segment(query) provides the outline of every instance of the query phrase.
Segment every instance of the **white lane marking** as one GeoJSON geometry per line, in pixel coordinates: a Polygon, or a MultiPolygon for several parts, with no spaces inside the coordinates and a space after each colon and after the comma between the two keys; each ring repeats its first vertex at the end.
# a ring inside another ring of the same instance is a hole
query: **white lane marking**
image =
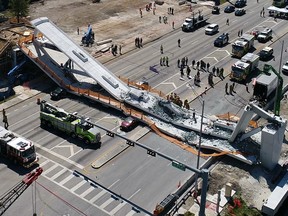
{"type": "Polygon", "coordinates": [[[50,134],[46,134],[48,135],[44,136],[35,142],[37,143],[42,140],[50,136],[50,134]]]}
{"type": "Polygon", "coordinates": [[[89,203],[95,204],[94,203],[94,202],[106,193],[108,193],[104,190],[103,190],[100,192],[95,196],[91,199],[90,198],[89,203]]]}
{"type": "MultiPolygon", "coordinates": [[[[59,183],[60,185],[64,185],[66,183],[74,177],[74,175],[72,173],[60,182],[59,183]]],[[[71,192],[73,192],[72,190],[71,192]]]]}
{"type": "Polygon", "coordinates": [[[127,204],[127,203],[122,201],[122,202],[113,209],[110,211],[110,215],[115,215],[115,213],[119,211],[123,206],[127,204]]]}
{"type": "Polygon", "coordinates": [[[131,211],[127,213],[126,216],[133,216],[136,212],[133,210],[129,210],[131,211]]]}
{"type": "Polygon", "coordinates": [[[39,115],[40,112],[39,111],[37,112],[32,114],[20,120],[19,120],[14,124],[10,125],[10,127],[15,125],[19,125],[19,123],[24,121],[35,115],[39,115]]]}
{"type": "MultiPolygon", "coordinates": [[[[109,215],[109,212],[103,209],[99,208],[100,207],[96,205],[92,202],[85,199],[69,189],[63,186],[63,182],[64,184],[70,180],[74,177],[75,177],[72,173],[72,171],[67,169],[70,173],[71,171],[71,175],[64,179],[59,183],[54,181],[51,181],[60,187],[71,193],[77,197],[81,198],[82,200],[91,204],[96,208],[104,212],[109,215]]],[[[106,193],[106,191],[102,190],[99,194],[101,193],[102,194],[106,193]]],[[[43,177],[48,178],[46,179],[51,180],[50,178],[44,175],[43,177]]],[[[94,202],[96,200],[95,198],[94,202]]]]}
{"type": "Polygon", "coordinates": [[[62,143],[67,142],[67,140],[65,140],[61,142],[57,145],[50,149],[52,150],[56,148],[69,148],[70,150],[70,157],[74,155],[75,153],[74,154],[74,150],[73,146],[75,146],[71,144],[65,145],[63,145],[61,146],[62,143]]]}
{"type": "Polygon", "coordinates": [[[81,181],[69,190],[73,191],[71,192],[75,192],[75,191],[86,183],[88,182],[84,180],[83,180],[81,181]]]}
{"type": "Polygon", "coordinates": [[[68,170],[64,168],[64,169],[61,170],[51,177],[49,178],[53,181],[54,180],[67,171],[68,170]]]}
{"type": "Polygon", "coordinates": [[[89,187],[88,189],[78,196],[81,196],[79,197],[83,198],[95,189],[94,187],[89,187]]]}
{"type": "Polygon", "coordinates": [[[37,143],[34,142],[34,145],[38,148],[43,150],[53,155],[54,156],[59,158],[77,167],[82,170],[83,168],[84,170],[84,166],[75,162],[76,161],[73,161],[55,152],[54,152],[47,148],[42,146],[37,143]]]}
{"type": "Polygon", "coordinates": [[[58,165],[59,164],[54,164],[54,165],[50,167],[46,170],[43,171],[43,174],[46,175],[51,171],[57,167],[58,165]]]}
{"type": "Polygon", "coordinates": [[[139,192],[141,191],[141,188],[138,189],[138,190],[131,195],[128,199],[129,200],[139,192]]]}
{"type": "Polygon", "coordinates": [[[43,167],[44,166],[51,161],[47,159],[43,162],[42,163],[38,163],[39,167],[43,167]]]}
{"type": "Polygon", "coordinates": [[[103,209],[108,206],[108,205],[114,201],[116,200],[111,197],[103,203],[100,207],[102,209],[103,209]]]}
{"type": "Polygon", "coordinates": [[[116,183],[120,181],[120,179],[117,180],[108,187],[108,189],[109,189],[115,185],[116,183]]]}
{"type": "Polygon", "coordinates": [[[172,85],[174,89],[177,89],[177,87],[174,82],[163,82],[160,84],[165,85],[172,85]]]}

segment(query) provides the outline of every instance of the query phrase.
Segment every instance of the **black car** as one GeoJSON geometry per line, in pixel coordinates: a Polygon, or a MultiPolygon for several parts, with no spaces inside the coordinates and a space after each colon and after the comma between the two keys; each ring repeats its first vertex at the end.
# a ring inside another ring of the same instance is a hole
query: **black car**
{"type": "Polygon", "coordinates": [[[219,47],[223,46],[229,42],[229,35],[228,33],[224,33],[217,38],[216,39],[214,42],[214,46],[219,47]]]}
{"type": "Polygon", "coordinates": [[[212,14],[220,14],[220,8],[217,6],[213,6],[212,10],[212,14]]]}
{"type": "Polygon", "coordinates": [[[273,48],[269,47],[266,47],[262,49],[259,53],[260,60],[265,61],[272,59],[274,51],[273,48]]]}
{"type": "Polygon", "coordinates": [[[235,3],[235,7],[237,8],[241,8],[245,6],[246,6],[247,3],[246,0],[237,0],[235,3]]]}
{"type": "Polygon", "coordinates": [[[244,9],[237,9],[235,12],[235,16],[241,16],[245,14],[246,12],[246,10],[244,9]]]}
{"type": "Polygon", "coordinates": [[[67,93],[65,89],[58,87],[50,93],[51,99],[54,100],[58,100],[66,96],[67,93]]]}
{"type": "Polygon", "coordinates": [[[235,7],[230,5],[226,7],[225,6],[224,12],[227,13],[231,13],[235,11],[235,7]]]}

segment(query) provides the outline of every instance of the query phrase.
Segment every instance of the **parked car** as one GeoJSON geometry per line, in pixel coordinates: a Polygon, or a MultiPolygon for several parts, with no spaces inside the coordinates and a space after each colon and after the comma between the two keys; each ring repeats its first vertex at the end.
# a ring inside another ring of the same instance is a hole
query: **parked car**
{"type": "Polygon", "coordinates": [[[58,100],[65,97],[67,93],[66,90],[60,87],[57,87],[56,89],[51,92],[50,93],[51,99],[54,100],[58,100]]]}
{"type": "Polygon", "coordinates": [[[258,29],[255,29],[251,31],[250,34],[255,36],[255,38],[256,40],[260,32],[258,29]]]}
{"type": "Polygon", "coordinates": [[[125,120],[121,123],[120,128],[123,131],[130,131],[135,128],[138,124],[138,122],[135,118],[131,117],[126,117],[128,118],[124,119],[125,120]]]}
{"type": "Polygon", "coordinates": [[[235,12],[235,16],[241,16],[245,14],[246,14],[246,10],[244,9],[237,9],[235,12]]]}
{"type": "Polygon", "coordinates": [[[247,3],[246,0],[237,0],[235,3],[235,7],[237,8],[241,8],[245,6],[246,6],[247,3]]]}
{"type": "Polygon", "coordinates": [[[231,5],[227,6],[226,6],[224,10],[225,13],[231,13],[235,11],[235,7],[231,5]]]}
{"type": "Polygon", "coordinates": [[[229,35],[228,33],[224,33],[222,34],[218,37],[216,38],[214,42],[214,46],[219,47],[226,45],[229,41],[229,35]]]}
{"type": "Polygon", "coordinates": [[[213,6],[212,10],[212,14],[220,14],[220,8],[217,6],[213,6]]]}
{"type": "Polygon", "coordinates": [[[288,74],[288,60],[282,67],[282,71],[283,73],[288,74]]]}
{"type": "Polygon", "coordinates": [[[205,29],[205,34],[210,35],[217,33],[219,30],[219,25],[217,24],[212,24],[208,25],[205,29]]]}
{"type": "Polygon", "coordinates": [[[273,56],[274,51],[273,48],[269,47],[266,47],[262,49],[259,53],[260,60],[268,60],[272,58],[273,56]]]}
{"type": "Polygon", "coordinates": [[[272,29],[268,28],[266,28],[258,34],[257,38],[258,42],[260,42],[265,43],[271,39],[272,39],[272,29]]]}

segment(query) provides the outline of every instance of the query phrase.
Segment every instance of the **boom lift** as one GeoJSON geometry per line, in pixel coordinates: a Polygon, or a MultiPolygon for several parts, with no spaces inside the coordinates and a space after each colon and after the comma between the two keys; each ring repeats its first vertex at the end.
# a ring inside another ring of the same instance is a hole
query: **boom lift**
{"type": "Polygon", "coordinates": [[[271,65],[265,64],[263,69],[265,73],[269,74],[271,70],[278,78],[278,86],[276,92],[274,107],[274,114],[277,116],[281,115],[280,114],[280,105],[282,97],[283,80],[283,79],[280,74],[280,73],[275,70],[271,65]]]}
{"type": "Polygon", "coordinates": [[[40,167],[34,171],[26,175],[23,179],[23,180],[18,183],[12,188],[3,195],[0,199],[0,216],[4,214],[7,209],[13,204],[28,187],[35,181],[36,181],[43,171],[44,170],[40,167]]]}

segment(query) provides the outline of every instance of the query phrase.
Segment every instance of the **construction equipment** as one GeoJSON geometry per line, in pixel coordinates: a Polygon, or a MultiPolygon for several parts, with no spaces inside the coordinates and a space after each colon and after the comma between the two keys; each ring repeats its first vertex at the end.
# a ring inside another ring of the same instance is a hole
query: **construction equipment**
{"type": "Polygon", "coordinates": [[[94,32],[92,31],[92,27],[89,23],[87,32],[85,32],[84,36],[83,36],[81,41],[83,45],[89,46],[90,43],[92,45],[94,42],[94,32]]]}
{"type": "Polygon", "coordinates": [[[8,208],[17,200],[20,196],[33,182],[37,180],[38,177],[42,174],[43,170],[40,166],[39,168],[38,168],[34,171],[26,175],[23,179],[23,180],[18,183],[12,188],[3,195],[0,199],[0,215],[3,215],[8,208]]]}
{"type": "Polygon", "coordinates": [[[231,55],[234,57],[240,58],[242,57],[254,46],[255,36],[250,34],[243,34],[241,37],[232,44],[232,51],[231,55]]]}
{"type": "Polygon", "coordinates": [[[200,10],[199,13],[197,17],[195,17],[194,12],[192,17],[187,17],[183,23],[182,26],[182,31],[186,32],[191,31],[193,31],[197,29],[206,25],[209,18],[210,17],[206,16],[201,15],[201,14],[200,10]]]}
{"type": "Polygon", "coordinates": [[[276,92],[275,100],[274,105],[274,113],[276,116],[280,116],[280,107],[282,96],[283,80],[279,72],[278,72],[270,65],[265,64],[263,69],[264,73],[270,74],[271,70],[274,74],[276,74],[278,78],[278,86],[276,92]]]}
{"type": "Polygon", "coordinates": [[[251,53],[247,53],[246,55],[241,58],[241,60],[232,65],[231,69],[230,78],[238,81],[242,81],[246,80],[247,76],[252,72],[257,69],[259,62],[259,56],[255,54],[251,53]]]}
{"type": "Polygon", "coordinates": [[[41,126],[43,127],[48,126],[46,127],[56,129],[65,132],[73,138],[79,138],[84,140],[85,144],[96,144],[100,143],[101,139],[101,135],[99,130],[92,124],[88,120],[90,119],[86,118],[77,116],[77,112],[72,114],[67,112],[62,109],[52,105],[43,100],[40,103],[40,114],[41,126]]]}
{"type": "Polygon", "coordinates": [[[38,158],[36,155],[35,148],[33,142],[30,141],[18,136],[12,132],[5,129],[4,127],[0,126],[0,152],[1,156],[5,157],[27,168],[28,168],[37,163],[38,162],[38,158]]]}

